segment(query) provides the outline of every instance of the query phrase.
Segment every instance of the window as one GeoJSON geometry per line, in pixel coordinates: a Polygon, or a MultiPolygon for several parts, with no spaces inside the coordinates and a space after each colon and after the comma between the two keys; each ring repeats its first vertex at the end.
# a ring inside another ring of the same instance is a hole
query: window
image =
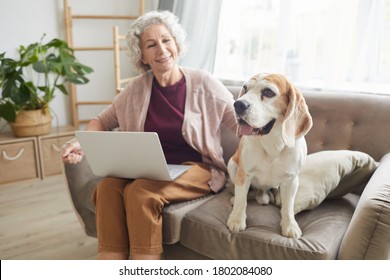
{"type": "Polygon", "coordinates": [[[287,76],[298,86],[312,88],[353,90],[386,93],[390,94],[390,0],[321,0],[317,1],[307,0],[247,0],[238,2],[233,0],[223,0],[220,19],[214,74],[222,80],[244,81],[254,74],[261,72],[281,73],[287,76]]]}

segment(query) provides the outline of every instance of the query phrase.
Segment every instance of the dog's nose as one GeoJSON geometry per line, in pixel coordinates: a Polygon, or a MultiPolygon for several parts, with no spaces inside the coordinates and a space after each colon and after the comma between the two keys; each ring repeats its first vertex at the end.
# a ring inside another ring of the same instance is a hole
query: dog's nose
{"type": "Polygon", "coordinates": [[[235,113],[236,112],[238,114],[243,114],[250,106],[249,102],[248,102],[244,100],[238,100],[234,102],[235,113]]]}

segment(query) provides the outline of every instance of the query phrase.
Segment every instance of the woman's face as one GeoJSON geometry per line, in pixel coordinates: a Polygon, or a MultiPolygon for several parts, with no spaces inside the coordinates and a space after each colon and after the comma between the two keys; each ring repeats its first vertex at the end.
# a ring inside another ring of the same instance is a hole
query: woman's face
{"type": "Polygon", "coordinates": [[[145,30],[141,36],[141,40],[142,62],[149,65],[154,73],[163,73],[172,69],[176,64],[177,57],[178,53],[178,49],[175,40],[170,33],[166,27],[162,24],[157,24],[151,26],[145,30]]]}

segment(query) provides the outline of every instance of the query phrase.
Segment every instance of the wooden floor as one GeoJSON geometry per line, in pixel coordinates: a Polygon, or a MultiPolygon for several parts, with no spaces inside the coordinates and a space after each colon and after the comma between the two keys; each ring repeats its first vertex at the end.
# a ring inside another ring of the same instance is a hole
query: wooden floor
{"type": "Polygon", "coordinates": [[[28,183],[7,185],[0,185],[0,259],[5,260],[64,260],[97,259],[97,240],[85,235],[76,216],[68,193],[66,187],[64,176],[57,176],[41,181],[37,181],[28,183]]]}

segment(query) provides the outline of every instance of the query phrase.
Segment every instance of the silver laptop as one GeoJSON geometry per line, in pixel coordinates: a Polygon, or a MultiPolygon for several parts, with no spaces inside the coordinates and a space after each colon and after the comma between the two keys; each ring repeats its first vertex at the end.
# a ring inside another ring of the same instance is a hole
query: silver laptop
{"type": "Polygon", "coordinates": [[[167,164],[159,139],[158,134],[153,132],[124,132],[102,131],[76,131],[75,134],[82,148],[90,166],[94,174],[98,176],[137,179],[141,178],[148,179],[168,181],[173,181],[190,168],[192,166],[186,165],[177,165],[167,164]]]}

